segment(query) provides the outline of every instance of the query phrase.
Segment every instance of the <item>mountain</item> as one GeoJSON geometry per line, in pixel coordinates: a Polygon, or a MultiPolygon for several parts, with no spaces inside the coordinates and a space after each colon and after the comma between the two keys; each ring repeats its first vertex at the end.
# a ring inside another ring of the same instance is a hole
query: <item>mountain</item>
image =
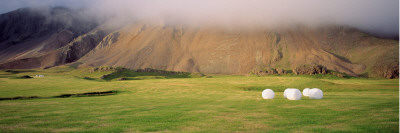
{"type": "Polygon", "coordinates": [[[0,39],[0,69],[10,69],[47,68],[70,63],[76,64],[81,67],[90,66],[120,66],[130,68],[149,68],[179,71],[222,74],[246,74],[252,71],[264,68],[279,68],[290,70],[305,64],[319,64],[331,70],[348,74],[354,76],[360,76],[398,78],[399,50],[399,41],[374,37],[351,27],[333,25],[322,27],[308,27],[300,25],[289,28],[273,29],[253,29],[231,30],[210,26],[204,26],[198,27],[160,22],[156,24],[143,22],[133,22],[118,28],[111,28],[112,23],[96,23],[92,20],[77,16],[75,12],[62,8],[52,8],[44,15],[32,9],[20,9],[0,16],[0,31],[2,35],[0,39]],[[68,20],[58,21],[58,16],[69,16],[63,18],[68,20]],[[46,20],[51,17],[51,21],[46,20]]]}
{"type": "MultiPolygon", "coordinates": [[[[94,21],[84,16],[80,16],[79,13],[63,7],[56,7],[54,8],[24,8],[4,14],[0,15],[0,62],[3,63],[13,61],[30,60],[27,62],[32,62],[31,58],[39,56],[65,46],[75,39],[89,32],[98,26],[94,21]]],[[[35,68],[43,66],[42,64],[29,64],[29,66],[17,66],[17,68],[35,68]]]]}

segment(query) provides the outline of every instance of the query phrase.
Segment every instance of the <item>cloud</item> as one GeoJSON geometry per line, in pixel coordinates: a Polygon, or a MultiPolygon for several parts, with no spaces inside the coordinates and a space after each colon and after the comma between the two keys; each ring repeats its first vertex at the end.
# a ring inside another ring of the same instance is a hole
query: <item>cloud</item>
{"type": "Polygon", "coordinates": [[[101,17],[108,17],[113,16],[111,20],[124,22],[128,21],[140,21],[157,22],[161,21],[173,24],[204,25],[213,24],[230,28],[252,28],[265,27],[269,28],[302,24],[310,26],[318,26],[326,24],[346,25],[361,29],[368,32],[386,36],[398,36],[399,24],[399,0],[67,0],[63,1],[59,0],[18,0],[8,1],[0,0],[0,9],[7,10],[13,7],[38,6],[46,5],[53,6],[65,6],[75,8],[80,8],[84,7],[89,10],[92,14],[101,17]]]}
{"type": "Polygon", "coordinates": [[[19,8],[32,7],[45,7],[50,6],[54,7],[55,6],[61,6],[78,8],[79,7],[88,7],[88,5],[92,2],[94,2],[94,0],[81,0],[83,1],[75,0],[0,0],[0,13],[3,13],[15,10],[19,8]]]}

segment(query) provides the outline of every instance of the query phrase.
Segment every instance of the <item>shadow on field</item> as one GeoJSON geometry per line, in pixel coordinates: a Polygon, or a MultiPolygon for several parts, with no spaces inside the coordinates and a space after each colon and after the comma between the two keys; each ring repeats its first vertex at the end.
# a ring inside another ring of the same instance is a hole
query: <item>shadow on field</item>
{"type": "Polygon", "coordinates": [[[6,70],[4,71],[12,74],[15,74],[28,72],[37,72],[34,70],[6,70]]]}
{"type": "Polygon", "coordinates": [[[21,100],[36,99],[41,97],[35,96],[24,97],[22,96],[17,96],[19,97],[5,98],[0,98],[0,100],[21,100]]]}
{"type": "Polygon", "coordinates": [[[113,90],[113,91],[94,92],[81,93],[73,94],[62,94],[57,96],[47,97],[31,96],[25,96],[27,97],[22,96],[7,98],[0,98],[0,102],[2,100],[22,100],[37,99],[54,98],[61,98],[78,97],[87,97],[98,96],[102,96],[115,95],[120,92],[118,91],[113,90]]]}
{"type": "MultiPolygon", "coordinates": [[[[95,78],[85,77],[81,78],[87,80],[97,80],[95,78]]],[[[80,77],[75,77],[78,78],[80,77]]]]}
{"type": "Polygon", "coordinates": [[[85,93],[71,94],[63,94],[58,96],[54,96],[54,98],[61,98],[76,97],[82,97],[97,96],[102,96],[113,95],[117,94],[117,91],[106,91],[102,92],[89,92],[85,93]]]}

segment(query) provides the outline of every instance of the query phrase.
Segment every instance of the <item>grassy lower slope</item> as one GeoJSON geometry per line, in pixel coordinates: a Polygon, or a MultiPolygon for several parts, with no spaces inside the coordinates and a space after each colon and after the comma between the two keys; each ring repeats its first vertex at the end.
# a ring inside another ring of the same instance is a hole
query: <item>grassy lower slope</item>
{"type": "Polygon", "coordinates": [[[0,100],[0,132],[7,132],[143,132],[298,132],[397,132],[399,128],[399,90],[399,81],[382,79],[345,79],[305,76],[278,76],[254,77],[215,75],[211,78],[167,78],[159,79],[143,78],[139,80],[112,81],[108,82],[100,80],[89,80],[80,77],[96,77],[113,72],[106,72],[87,74],[71,68],[66,67],[57,69],[43,70],[20,71],[13,73],[0,71],[0,97],[31,96],[50,97],[65,94],[73,94],[89,92],[97,92],[115,90],[119,92],[115,95],[90,97],[50,98],[23,100],[0,100]],[[316,87],[324,90],[324,98],[320,100],[312,100],[304,97],[299,101],[290,101],[283,98],[283,89],[289,87],[295,88],[316,87]],[[274,89],[276,95],[274,100],[262,100],[261,91],[266,88],[274,89]],[[26,75],[35,75],[44,74],[44,78],[21,79],[5,78],[26,75]]]}

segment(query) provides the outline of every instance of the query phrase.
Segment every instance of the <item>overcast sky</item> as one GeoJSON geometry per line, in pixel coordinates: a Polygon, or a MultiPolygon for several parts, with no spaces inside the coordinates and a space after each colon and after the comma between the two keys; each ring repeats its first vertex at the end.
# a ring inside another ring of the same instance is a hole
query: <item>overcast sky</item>
{"type": "Polygon", "coordinates": [[[328,24],[347,25],[367,31],[373,32],[388,36],[398,35],[399,27],[399,0],[0,0],[0,13],[8,12],[23,7],[64,6],[74,8],[83,8],[87,9],[94,15],[106,16],[110,15],[126,19],[161,20],[179,23],[196,24],[213,23],[225,26],[232,27],[262,26],[269,27],[298,24],[302,24],[311,26],[316,25],[328,24]]]}

